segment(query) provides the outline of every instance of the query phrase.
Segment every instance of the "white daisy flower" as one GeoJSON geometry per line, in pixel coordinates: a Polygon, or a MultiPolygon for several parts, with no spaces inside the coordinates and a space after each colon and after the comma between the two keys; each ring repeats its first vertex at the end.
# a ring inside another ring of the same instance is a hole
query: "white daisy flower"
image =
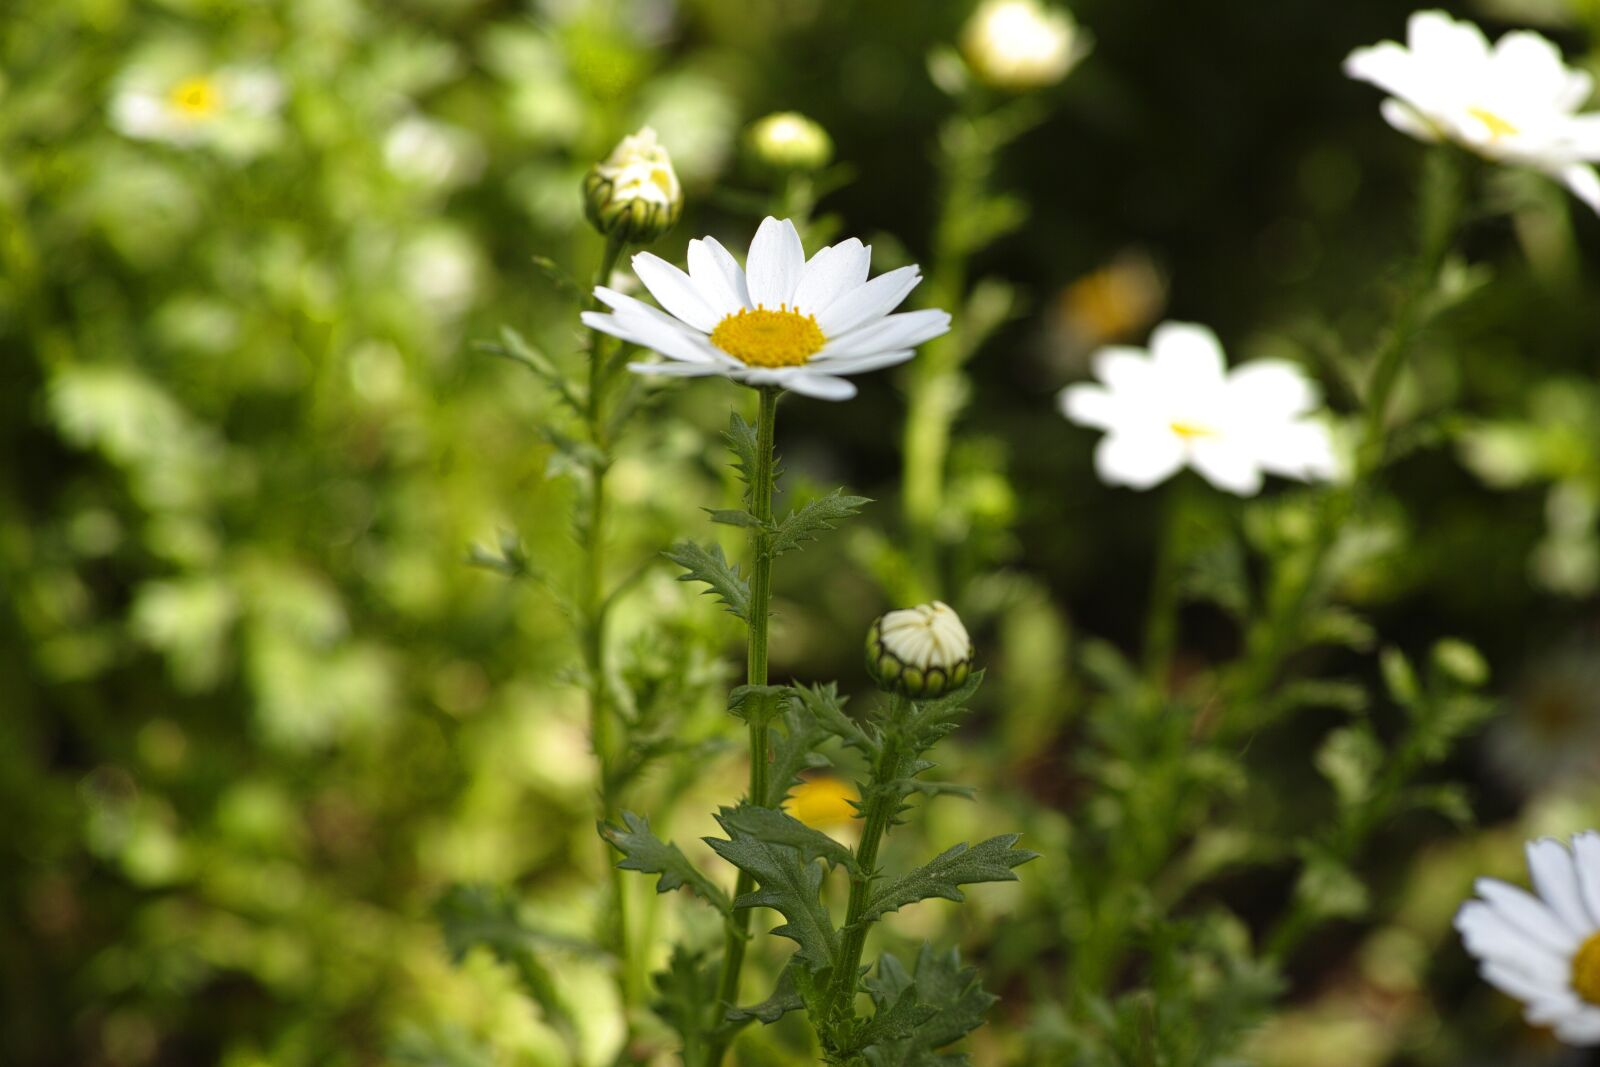
{"type": "Polygon", "coordinates": [[[1546,838],[1527,844],[1528,864],[1536,895],[1495,879],[1480,878],[1475,887],[1479,897],[1464,904],[1454,921],[1466,947],[1480,962],[1480,973],[1491,985],[1525,1003],[1524,1017],[1530,1024],[1553,1027],[1557,1039],[1572,1045],[1600,1045],[1600,833],[1590,831],[1576,834],[1569,849],[1556,839],[1546,838]]]}
{"type": "Polygon", "coordinates": [[[163,57],[164,61],[140,63],[124,74],[110,104],[110,122],[120,133],[133,139],[159,141],[181,146],[213,145],[244,156],[262,147],[275,133],[276,114],[284,97],[283,83],[273,71],[258,66],[238,66],[209,69],[179,67],[177,60],[163,57]]]}
{"type": "Polygon", "coordinates": [[[1406,46],[1390,41],[1353,51],[1343,66],[1348,76],[1372,83],[1392,95],[1382,103],[1382,116],[1396,128],[1422,141],[1450,140],[1491,160],[1538,169],[1562,182],[1590,207],[1600,212],[1600,175],[1590,163],[1600,159],[1600,112],[1578,113],[1594,89],[1591,75],[1567,68],[1557,47],[1536,32],[1517,31],[1505,34],[1491,47],[1481,28],[1438,11],[1421,11],[1410,16],[1406,46]]]}
{"type": "Polygon", "coordinates": [[[1213,332],[1204,326],[1168,322],[1153,330],[1149,351],[1120,346],[1102,348],[1091,361],[1100,384],[1082,383],[1066,387],[1059,396],[1063,413],[1074,422],[1107,431],[1095,454],[1097,474],[1107,483],[1147,490],[1189,465],[1217,487],[1244,496],[1259,492],[1265,472],[1308,481],[1332,479],[1338,471],[1329,427],[1312,416],[1319,404],[1317,389],[1300,368],[1283,360],[1256,360],[1228,372],[1222,347],[1213,332]]]}
{"type": "Polygon", "coordinates": [[[585,312],[584,324],[663,355],[669,362],[629,364],[635,372],[689,377],[718,375],[752,386],[774,386],[821,399],[844,400],[854,396],[857,388],[844,377],[897,364],[912,358],[916,346],[949,330],[950,314],[933,309],[891,314],[921,279],[918,266],[905,266],[868,280],[871,248],[854,238],[823,248],[807,260],[792,222],[768,217],[759,227],[747,257],[747,271],[711,236],[688,242],[688,274],[648,252],[632,257],[633,270],[666,312],[603,286],[594,291],[613,313],[585,312]]]}

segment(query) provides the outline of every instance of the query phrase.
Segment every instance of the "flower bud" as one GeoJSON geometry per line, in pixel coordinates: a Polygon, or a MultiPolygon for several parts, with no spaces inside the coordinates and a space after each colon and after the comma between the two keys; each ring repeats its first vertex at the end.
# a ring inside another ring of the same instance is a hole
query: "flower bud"
{"type": "Polygon", "coordinates": [[[777,170],[815,171],[825,167],[833,157],[833,143],[821,125],[796,111],[773,113],[755,122],[747,131],[747,143],[752,156],[762,165],[777,170]]]}
{"type": "Polygon", "coordinates": [[[943,602],[935,601],[917,607],[889,612],[875,621],[869,631],[866,644],[868,670],[881,688],[900,693],[913,699],[929,699],[940,696],[963,685],[969,676],[973,652],[969,636],[957,614],[943,602]]]}
{"type": "Polygon", "coordinates": [[[653,129],[646,127],[635,134],[624,138],[608,158],[592,167],[585,179],[584,188],[587,218],[603,234],[631,244],[644,244],[659,238],[671,229],[682,213],[683,193],[666,148],[659,144],[653,129]]]}
{"type": "Polygon", "coordinates": [[[975,77],[990,87],[1010,92],[1024,92],[1043,88],[1061,81],[1087,52],[1087,36],[1077,26],[1068,10],[1048,7],[1035,0],[984,0],[967,22],[961,36],[961,51],[975,77]]]}

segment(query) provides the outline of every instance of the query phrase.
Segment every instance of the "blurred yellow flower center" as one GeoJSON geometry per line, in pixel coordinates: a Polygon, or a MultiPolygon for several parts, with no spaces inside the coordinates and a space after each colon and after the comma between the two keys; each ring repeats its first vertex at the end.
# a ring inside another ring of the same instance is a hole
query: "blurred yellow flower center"
{"type": "Polygon", "coordinates": [[[1169,425],[1171,431],[1182,439],[1189,441],[1216,436],[1216,431],[1197,424],[1181,421],[1173,421],[1169,425]]]}
{"type": "Polygon", "coordinates": [[[1520,132],[1517,127],[1497,114],[1482,108],[1473,107],[1468,109],[1468,114],[1480,121],[1489,131],[1491,140],[1497,140],[1503,137],[1516,135],[1520,132]]]}
{"type": "Polygon", "coordinates": [[[207,77],[197,76],[185,79],[170,90],[169,99],[173,108],[188,118],[197,119],[212,115],[220,108],[221,100],[215,83],[207,77]]]}
{"type": "Polygon", "coordinates": [[[710,338],[714,345],[748,365],[768,368],[802,366],[826,344],[826,338],[812,315],[801,315],[782,304],[777,312],[760,307],[755,310],[743,309],[722,319],[712,331],[710,338]]]}
{"type": "Polygon", "coordinates": [[[822,777],[800,782],[783,802],[783,810],[796,819],[815,829],[849,824],[856,814],[856,810],[850,802],[858,799],[856,790],[848,783],[833,777],[822,777]]]}
{"type": "Polygon", "coordinates": [[[1588,1003],[1600,1005],[1600,932],[1597,932],[1584,941],[1572,959],[1572,985],[1575,992],[1588,1003]]]}

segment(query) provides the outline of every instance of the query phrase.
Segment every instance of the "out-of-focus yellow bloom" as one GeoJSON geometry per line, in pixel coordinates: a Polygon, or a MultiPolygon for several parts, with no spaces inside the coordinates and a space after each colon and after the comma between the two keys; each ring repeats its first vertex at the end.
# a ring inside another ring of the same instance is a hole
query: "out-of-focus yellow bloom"
{"type": "Polygon", "coordinates": [[[1088,37],[1065,8],[1049,7],[1034,0],[985,0],[967,21],[961,36],[961,51],[972,73],[987,86],[1011,92],[1028,92],[1060,82],[1089,51],[1088,37]]]}
{"type": "Polygon", "coordinates": [[[1075,343],[1090,348],[1139,335],[1153,322],[1164,304],[1165,286],[1159,272],[1147,256],[1137,252],[1129,252],[1071,283],[1060,295],[1059,312],[1062,325],[1075,343]]]}
{"type": "Polygon", "coordinates": [[[602,233],[633,244],[648,243],[665,234],[675,225],[683,210],[683,192],[666,148],[658,142],[655,130],[647,127],[623,139],[608,158],[592,167],[584,182],[586,213],[591,223],[602,233]]]}
{"type": "Polygon", "coordinates": [[[826,166],[832,160],[833,146],[830,136],[822,126],[799,112],[788,111],[770,114],[754,123],[748,130],[747,141],[752,156],[764,166],[777,170],[814,171],[826,166]]]}
{"type": "Polygon", "coordinates": [[[856,790],[849,782],[828,775],[803,781],[793,789],[783,803],[783,808],[789,815],[815,829],[849,825],[857,815],[852,802],[860,799],[856,790]]]}

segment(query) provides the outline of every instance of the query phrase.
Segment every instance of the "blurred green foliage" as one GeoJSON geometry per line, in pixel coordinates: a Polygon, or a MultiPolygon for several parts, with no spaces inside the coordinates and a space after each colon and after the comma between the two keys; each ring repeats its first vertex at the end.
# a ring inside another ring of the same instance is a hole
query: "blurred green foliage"
{"type": "MultiPolygon", "coordinates": [[[[581,176],[625,132],[652,123],[670,147],[690,205],[662,255],[709,231],[740,247],[768,202],[767,178],[737,157],[744,123],[792,107],[822,123],[851,182],[821,192],[817,225],[871,237],[880,269],[936,246],[938,131],[953,107],[924,67],[928,51],[954,40],[968,5],[907,0],[544,0],[16,0],[0,12],[0,807],[0,1061],[25,1065],[557,1064],[600,1061],[622,1033],[607,959],[588,947],[604,886],[585,714],[572,672],[570,490],[546,439],[551,401],[520,366],[473,351],[507,323],[564,360],[580,351],[572,302],[533,257],[585,278],[600,255],[582,221],[581,176]],[[195,142],[134,135],[113,120],[121,93],[221,71],[274,79],[278,100],[195,142]],[[488,923],[494,952],[444,944],[435,906],[488,923]]],[[[1200,1004],[1249,1032],[1284,985],[1249,950],[1290,900],[1328,918],[1285,963],[1290,1007],[1252,1046],[1255,1061],[1299,1066],[1502,1062],[1486,1048],[1543,1053],[1455,947],[1447,923],[1475,873],[1513,874],[1521,835],[1595,823],[1594,776],[1527,789],[1466,748],[1449,757],[1429,738],[1466,730],[1475,661],[1437,639],[1456,634],[1486,654],[1508,702],[1496,727],[1541,736],[1535,690],[1551,648],[1592,663],[1600,573],[1600,226],[1546,181],[1481,171],[1456,304],[1430,324],[1398,396],[1409,437],[1376,507],[1339,538],[1338,602],[1304,643],[1319,686],[1259,737],[1220,736],[1156,790],[1122,772],[1144,751],[1187,742],[1177,726],[1094,713],[1115,696],[1145,603],[1160,504],[1096,482],[1088,437],[1062,423],[1050,399],[1099,339],[1139,334],[1156,312],[1215,324],[1238,357],[1285,354],[1322,369],[1335,408],[1351,409],[1344,370],[1379,332],[1407,243],[1419,149],[1381,124],[1373,97],[1338,74],[1346,50],[1398,32],[1408,5],[1079,0],[1096,52],[994,163],[991,181],[1028,220],[975,257],[995,329],[966,365],[974,389],[952,443],[944,538],[963,550],[948,564],[992,675],[977,722],[951,743],[949,777],[989,784],[976,805],[935,801],[925,833],[890,843],[897,857],[1015,823],[1044,856],[1017,887],[980,887],[960,913],[930,904],[886,924],[903,938],[959,941],[1004,999],[972,1043],[977,1062],[1080,1062],[1087,1017],[1132,1057],[1164,1002],[1200,1004]],[[1176,938],[1178,927],[1139,926],[1154,897],[1175,909],[1182,943],[1136,996],[1083,1009],[1060,979],[1108,900],[1062,899],[1066,864],[1129,830],[1121,820],[1197,793],[1245,819],[1211,828],[1201,807],[1131,853],[1152,884],[1110,904],[1119,929],[1176,938]],[[1470,792],[1396,793],[1382,776],[1385,754],[1471,782],[1470,792]],[[1130,254],[1160,285],[1080,281],[1130,254]],[[1302,875],[1281,828],[1314,826],[1302,875]]],[[[735,626],[652,558],[734,486],[715,441],[731,391],[708,384],[665,393],[628,438],[613,473],[615,555],[640,572],[613,624],[625,689],[676,714],[674,742],[697,755],[638,787],[682,799],[675,837],[691,842],[743,780],[719,703],[735,626]]],[[[798,404],[780,434],[795,494],[839,482],[889,503],[780,572],[773,674],[864,687],[859,639],[894,579],[900,378],[881,374],[850,405],[798,404]]],[[[1193,567],[1176,674],[1193,678],[1238,652],[1238,590],[1301,543],[1309,504],[1290,492],[1255,502],[1193,567]]],[[[1464,13],[1499,25],[1535,21],[1579,56],[1600,25],[1594,3],[1503,0],[1464,13]]],[[[748,1063],[805,1062],[787,1033],[750,1049],[748,1063]]],[[[1586,682],[1562,706],[1600,720],[1586,682]]]]}

